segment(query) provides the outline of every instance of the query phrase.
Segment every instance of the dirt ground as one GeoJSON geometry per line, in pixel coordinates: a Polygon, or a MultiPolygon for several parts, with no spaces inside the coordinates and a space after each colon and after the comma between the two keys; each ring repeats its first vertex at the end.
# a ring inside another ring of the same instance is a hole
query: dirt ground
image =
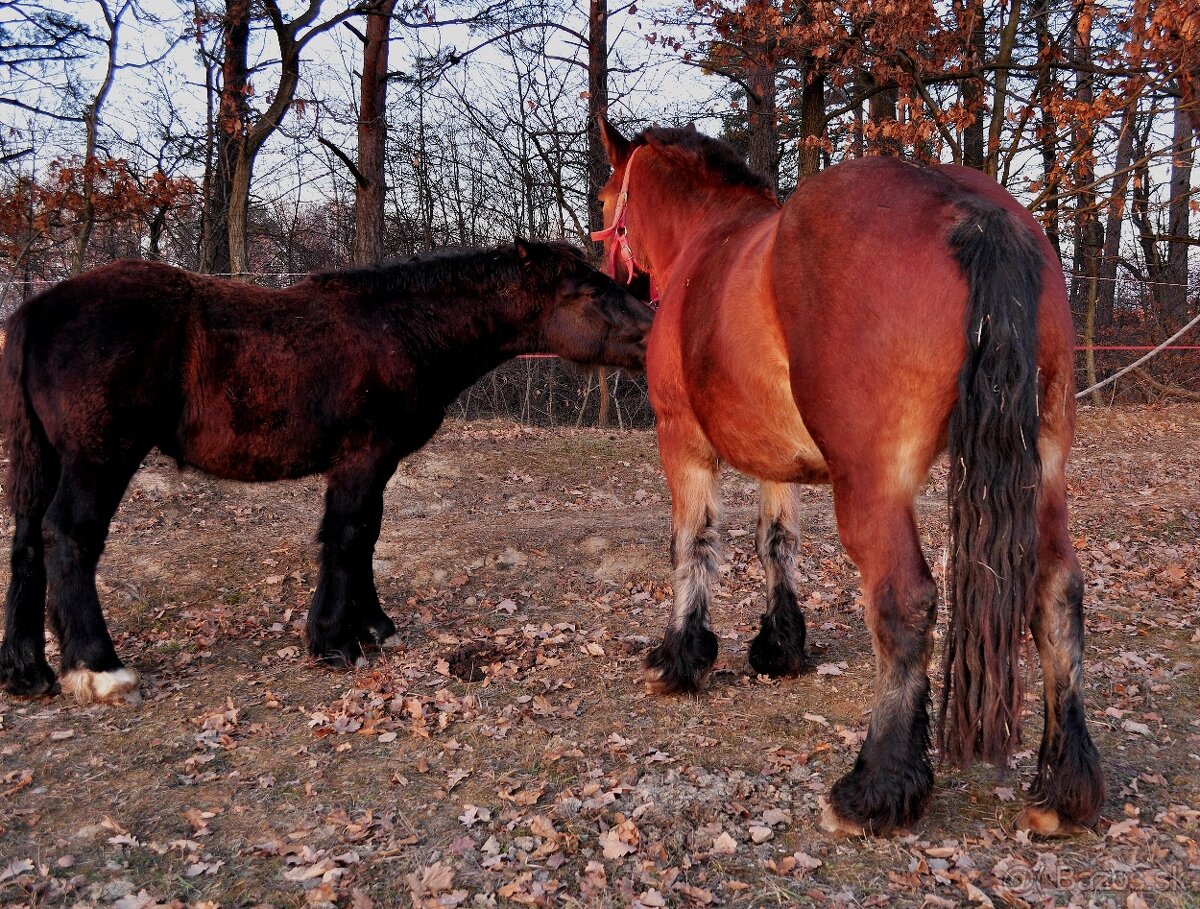
{"type": "MultiPolygon", "coordinates": [[[[660,636],[669,609],[668,502],[651,433],[529,429],[502,422],[451,423],[393,479],[375,566],[381,594],[403,642],[355,673],[328,672],[305,657],[300,630],[314,578],[321,481],[243,487],[185,473],[155,455],[138,474],[116,519],[100,572],[101,593],[119,653],[143,675],[145,700],[138,708],[81,707],[62,696],[32,703],[0,694],[0,904],[7,906],[536,906],[1181,906],[1200,901],[1200,483],[1200,405],[1083,411],[1072,473],[1073,534],[1088,577],[1088,708],[1110,782],[1104,822],[1096,833],[1065,841],[1035,841],[1011,828],[1034,768],[1041,709],[1031,693],[1024,742],[1011,771],[940,772],[930,811],[908,836],[832,841],[816,828],[822,796],[851,763],[868,721],[873,664],[854,571],[838,546],[827,489],[804,492],[807,526],[799,568],[818,671],[774,683],[749,676],[745,654],[765,600],[752,548],[756,487],[732,472],[723,480],[726,555],[713,618],[723,650],[708,693],[698,698],[648,699],[639,676],[643,651],[660,636]]],[[[919,502],[924,542],[938,578],[945,537],[944,468],[939,468],[919,502]]]]}

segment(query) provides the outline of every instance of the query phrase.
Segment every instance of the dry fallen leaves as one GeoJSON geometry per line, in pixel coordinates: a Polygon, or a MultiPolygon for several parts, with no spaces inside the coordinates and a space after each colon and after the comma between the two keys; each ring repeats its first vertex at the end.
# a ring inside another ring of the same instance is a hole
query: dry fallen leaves
{"type": "Polygon", "coordinates": [[[404,880],[410,891],[413,909],[431,909],[456,906],[467,898],[466,891],[452,891],[454,868],[440,861],[405,875],[404,880]]]}

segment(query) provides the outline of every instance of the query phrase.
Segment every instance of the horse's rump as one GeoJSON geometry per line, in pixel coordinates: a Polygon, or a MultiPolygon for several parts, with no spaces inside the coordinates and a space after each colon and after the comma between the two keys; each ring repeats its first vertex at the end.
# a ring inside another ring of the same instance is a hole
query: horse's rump
{"type": "Polygon", "coordinates": [[[775,280],[771,271],[778,217],[775,210],[766,210],[736,227],[700,239],[685,254],[677,273],[685,276],[667,290],[652,332],[650,356],[657,379],[651,386],[652,402],[660,419],[684,401],[724,461],[745,473],[778,481],[820,481],[825,475],[825,462],[793,403],[785,333],[772,300],[775,280]],[[728,419],[728,415],[754,413],[758,419],[740,421],[728,419]],[[665,396],[659,392],[669,380],[677,390],[665,396]]]}
{"type": "Polygon", "coordinates": [[[12,337],[9,344],[20,345],[23,367],[21,385],[53,446],[63,456],[102,461],[141,446],[143,439],[154,436],[178,402],[180,347],[187,320],[188,276],[180,270],[152,263],[120,261],[63,282],[24,304],[13,316],[11,325],[24,325],[23,339],[12,337]]]}

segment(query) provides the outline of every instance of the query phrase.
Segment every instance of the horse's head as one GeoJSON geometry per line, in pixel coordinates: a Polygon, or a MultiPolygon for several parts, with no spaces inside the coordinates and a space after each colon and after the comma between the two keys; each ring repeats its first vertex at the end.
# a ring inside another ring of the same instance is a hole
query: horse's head
{"type": "Polygon", "coordinates": [[[597,194],[603,208],[604,229],[593,234],[593,240],[604,241],[604,260],[612,277],[625,284],[632,284],[637,276],[648,276],[648,272],[638,265],[639,260],[633,248],[626,221],[629,198],[629,171],[633,157],[639,146],[627,139],[602,115],[599,121],[601,138],[613,170],[611,177],[597,194]]]}
{"type": "Polygon", "coordinates": [[[590,265],[581,251],[566,243],[528,243],[518,240],[516,246],[524,281],[531,292],[549,301],[543,307],[537,326],[541,347],[566,359],[585,365],[606,365],[639,370],[644,368],[647,336],[654,314],[646,304],[632,295],[622,286],[590,265]]]}
{"type": "Polygon", "coordinates": [[[608,270],[618,282],[631,283],[637,275],[651,275],[659,288],[669,284],[671,264],[679,250],[680,238],[694,232],[697,224],[710,224],[729,213],[744,210],[745,206],[778,208],[778,203],[769,182],[749,169],[740,156],[729,144],[701,134],[692,126],[677,128],[651,126],[628,140],[602,115],[599,121],[601,139],[614,172],[598,194],[604,210],[604,229],[593,234],[594,240],[604,240],[608,270]]]}

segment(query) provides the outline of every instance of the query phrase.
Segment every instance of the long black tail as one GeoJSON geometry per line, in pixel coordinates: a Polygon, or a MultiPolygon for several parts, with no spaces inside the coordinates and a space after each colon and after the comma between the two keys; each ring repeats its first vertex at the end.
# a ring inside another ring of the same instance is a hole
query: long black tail
{"type": "Polygon", "coordinates": [[[25,368],[27,337],[30,308],[26,303],[10,317],[6,326],[3,352],[0,358],[0,415],[2,419],[8,459],[5,488],[11,510],[17,515],[42,510],[56,481],[57,459],[33,408],[25,383],[25,368]]]}
{"type": "Polygon", "coordinates": [[[1037,589],[1037,499],[1041,467],[1038,451],[1038,308],[1044,259],[1030,230],[1008,212],[986,203],[973,203],[949,240],[969,287],[966,359],[959,375],[959,396],[949,424],[950,596],[951,625],[946,650],[939,738],[944,761],[962,766],[979,759],[1001,764],[1018,745],[1023,689],[1019,655],[1037,589]]]}

